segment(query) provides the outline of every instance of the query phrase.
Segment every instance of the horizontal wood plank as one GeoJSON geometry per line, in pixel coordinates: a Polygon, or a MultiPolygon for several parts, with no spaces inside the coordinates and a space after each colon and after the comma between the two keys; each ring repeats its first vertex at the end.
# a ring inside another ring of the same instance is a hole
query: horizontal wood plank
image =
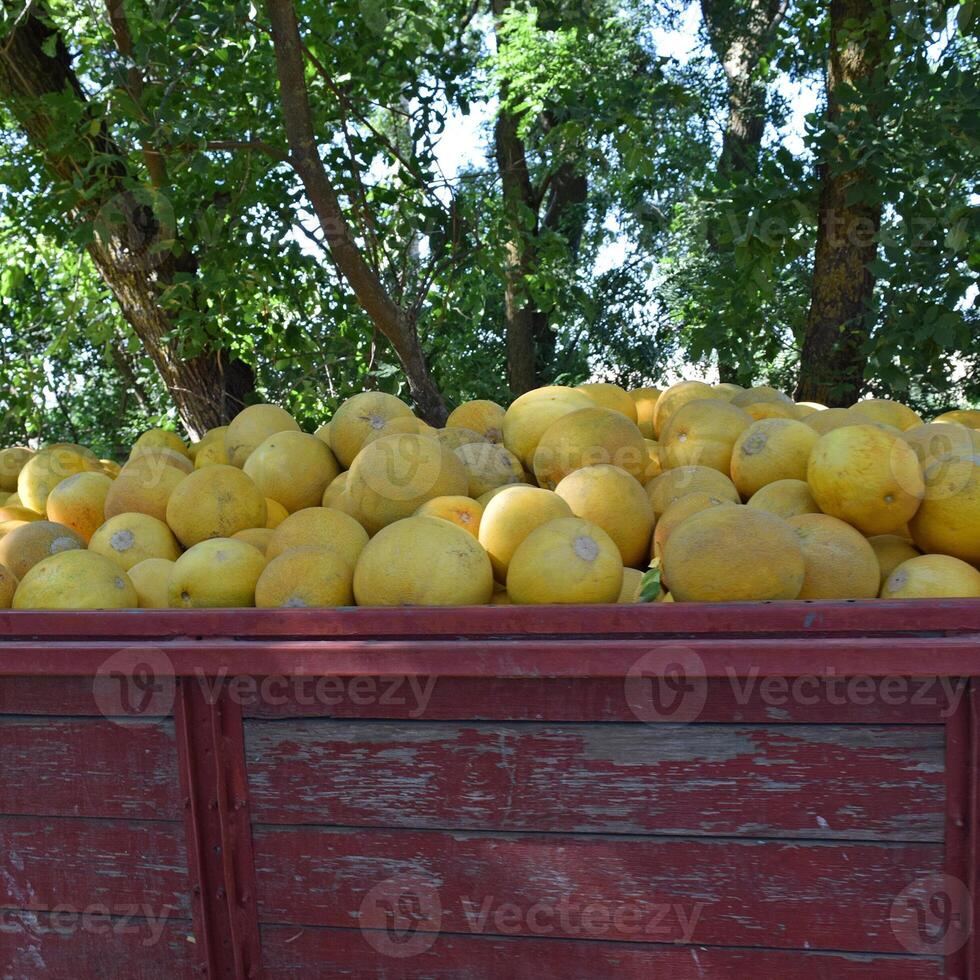
{"type": "MultiPolygon", "coordinates": [[[[687,677],[750,677],[768,674],[789,677],[818,675],[883,677],[980,676],[980,634],[910,635],[825,636],[808,643],[791,636],[687,638],[682,641],[665,637],[609,638],[599,635],[546,639],[531,637],[496,637],[437,640],[425,637],[408,640],[349,638],[319,639],[265,639],[258,637],[215,639],[176,639],[144,644],[158,665],[157,676],[234,675],[332,676],[549,677],[628,677],[639,669],[648,670],[651,658],[676,657],[680,651],[688,662],[687,677]]],[[[0,641],[0,675],[93,676],[103,673],[110,658],[133,645],[110,639],[61,641],[18,638],[0,641]]]]}
{"type": "Polygon", "coordinates": [[[0,717],[0,810],[6,814],[176,820],[182,817],[173,726],[172,720],[133,720],[32,718],[0,717]]]}
{"type": "MultiPolygon", "coordinates": [[[[392,677],[351,677],[279,676],[246,678],[237,695],[247,718],[348,718],[352,719],[463,720],[657,722],[656,716],[644,710],[643,698],[627,687],[623,678],[490,677],[464,678],[418,674],[392,677]]],[[[704,698],[695,720],[702,722],[787,724],[944,725],[962,694],[960,679],[928,677],[871,679],[817,676],[798,680],[764,674],[751,679],[713,678],[702,681],[704,698]]]]}
{"type": "Polygon", "coordinates": [[[503,725],[498,723],[360,722],[308,720],[247,723],[246,754],[254,818],[262,823],[521,831],[942,841],[944,825],[944,730],[939,727],[674,725],[503,725]]]}
{"type": "Polygon", "coordinates": [[[0,909],[48,911],[60,906],[81,911],[96,906],[110,914],[130,914],[133,908],[145,908],[149,916],[191,917],[183,825],[176,823],[21,816],[1,816],[0,821],[0,857],[3,873],[0,877],[0,909]]]}
{"type": "Polygon", "coordinates": [[[405,636],[411,637],[521,635],[675,635],[680,636],[785,633],[816,636],[838,633],[927,633],[980,632],[980,601],[966,599],[931,599],[927,600],[807,601],[748,603],[511,607],[311,609],[269,610],[238,609],[216,610],[129,610],[94,612],[0,611],[0,637],[124,637],[229,636],[310,637],[405,636]]]}
{"type": "Polygon", "coordinates": [[[381,911],[403,898],[419,907],[430,930],[489,935],[534,935],[540,928],[542,908],[555,937],[671,943],[885,953],[932,952],[907,949],[892,930],[889,916],[893,900],[917,878],[942,871],[942,845],[699,840],[559,835],[516,835],[322,828],[272,828],[259,824],[253,832],[261,923],[349,927],[382,922],[381,911]],[[433,908],[439,909],[438,929],[431,926],[433,908]]]}
{"type": "Polygon", "coordinates": [[[198,955],[191,921],[174,918],[146,918],[136,913],[108,917],[95,910],[84,912],[63,910],[58,913],[0,911],[0,977],[22,980],[77,980],[90,977],[121,978],[128,980],[188,980],[200,976],[198,955]]]}
{"type": "MultiPolygon", "coordinates": [[[[845,955],[799,950],[790,951],[707,947],[679,947],[586,940],[573,942],[544,938],[508,938],[443,934],[433,937],[433,944],[406,958],[390,954],[384,933],[367,936],[357,929],[321,929],[264,925],[262,932],[263,963],[268,975],[283,980],[301,980],[322,974],[323,964],[330,963],[330,976],[359,980],[496,980],[505,975],[511,980],[595,980],[604,976],[621,980],[650,980],[663,977],[672,980],[887,980],[942,980],[942,963],[937,958],[845,955]]],[[[402,952],[392,943],[391,952],[402,952]]]]}

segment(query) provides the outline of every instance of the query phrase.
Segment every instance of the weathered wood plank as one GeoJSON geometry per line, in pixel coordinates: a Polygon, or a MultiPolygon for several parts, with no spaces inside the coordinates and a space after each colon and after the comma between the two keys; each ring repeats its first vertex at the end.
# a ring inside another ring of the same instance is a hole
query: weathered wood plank
{"type": "Polygon", "coordinates": [[[265,823],[483,830],[942,841],[944,821],[944,731],[938,727],[670,725],[504,725],[497,723],[303,721],[251,722],[246,726],[246,753],[254,818],[265,823]]]}
{"type": "Polygon", "coordinates": [[[94,909],[84,913],[66,910],[56,913],[13,911],[0,911],[0,977],[11,980],[76,980],[93,977],[133,980],[187,980],[200,975],[195,969],[197,955],[190,921],[177,918],[146,918],[135,913],[112,917],[94,909]]]}
{"type": "Polygon", "coordinates": [[[268,975],[283,980],[302,980],[322,974],[324,963],[330,963],[330,976],[368,980],[494,980],[506,975],[511,980],[594,980],[601,977],[634,980],[668,977],[672,980],[887,980],[940,980],[943,974],[939,958],[846,955],[799,950],[791,951],[619,943],[596,940],[570,942],[546,938],[508,938],[443,934],[433,937],[432,945],[409,957],[387,956],[384,934],[371,935],[372,943],[357,929],[321,929],[287,926],[263,926],[262,931],[263,962],[268,975]]]}
{"type": "Polygon", "coordinates": [[[80,612],[0,611],[0,637],[139,637],[212,636],[323,637],[399,636],[404,637],[527,635],[616,635],[679,636],[784,633],[817,636],[839,633],[980,632],[980,604],[968,599],[890,601],[730,603],[693,606],[686,604],[524,607],[511,606],[426,609],[196,610],[80,612]]]}
{"type": "Polygon", "coordinates": [[[942,869],[943,848],[934,844],[818,843],[551,835],[516,835],[322,828],[271,828],[262,824],[253,830],[261,923],[350,927],[364,921],[383,924],[382,912],[393,900],[414,902],[432,931],[502,935],[541,935],[543,919],[553,937],[879,953],[933,952],[905,948],[890,926],[892,900],[915,879],[942,869]],[[438,909],[438,930],[431,928],[433,909],[438,909]]]}
{"type": "Polygon", "coordinates": [[[176,823],[21,816],[1,816],[0,829],[0,908],[42,911],[63,907],[80,911],[97,906],[110,914],[132,914],[133,908],[143,908],[144,915],[190,917],[185,847],[182,826],[176,823]]]}
{"type": "Polygon", "coordinates": [[[131,721],[99,719],[20,718],[0,716],[0,807],[6,814],[177,820],[182,817],[173,726],[171,720],[131,721]]]}

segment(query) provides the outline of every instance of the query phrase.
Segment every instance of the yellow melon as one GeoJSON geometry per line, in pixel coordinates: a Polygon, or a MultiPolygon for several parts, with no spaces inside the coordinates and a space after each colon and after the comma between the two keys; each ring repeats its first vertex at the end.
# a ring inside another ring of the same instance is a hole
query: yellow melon
{"type": "Polygon", "coordinates": [[[244,464],[243,469],[263,495],[278,502],[290,513],[320,504],[326,488],[339,473],[340,468],[331,450],[314,436],[302,432],[286,431],[269,436],[250,454],[244,464]]]}
{"type": "Polygon", "coordinates": [[[758,420],[748,427],[734,444],[731,460],[731,479],[743,497],[750,497],[767,484],[780,480],[806,480],[809,456],[819,438],[814,430],[799,420],[775,418],[758,420]]]}
{"type": "Polygon", "coordinates": [[[730,401],[739,393],[746,390],[744,386],[730,382],[720,382],[713,385],[714,389],[724,394],[726,398],[730,401]]]}
{"type": "Polygon", "coordinates": [[[19,472],[23,467],[34,455],[32,451],[24,447],[12,447],[0,450],[0,490],[10,492],[17,490],[19,472]]]}
{"type": "Polygon", "coordinates": [[[472,535],[450,522],[437,517],[414,516],[388,524],[370,540],[361,553],[354,572],[353,588],[357,605],[380,606],[457,606],[489,603],[493,592],[493,576],[489,557],[472,535]]]}
{"type": "Polygon", "coordinates": [[[175,561],[159,558],[146,558],[130,568],[127,573],[136,591],[140,608],[164,609],[169,608],[168,590],[170,577],[175,561]]]}
{"type": "Polygon", "coordinates": [[[483,506],[477,501],[466,496],[456,495],[439,497],[426,502],[418,508],[413,516],[427,516],[438,517],[452,522],[478,538],[480,524],[483,512],[483,506]]]}
{"type": "Polygon", "coordinates": [[[648,458],[647,465],[639,481],[645,485],[664,471],[660,461],[658,444],[653,439],[644,439],[646,445],[648,458]]]}
{"type": "Polygon", "coordinates": [[[636,423],[641,432],[646,439],[654,439],[654,417],[656,404],[662,392],[656,387],[642,387],[628,392],[635,405],[636,413],[636,423]]]}
{"type": "Polygon", "coordinates": [[[712,399],[728,402],[731,398],[727,393],[702,382],[693,380],[680,382],[669,387],[660,395],[654,408],[653,422],[654,436],[658,442],[671,416],[686,403],[697,400],[712,399]]]}
{"type": "Polygon", "coordinates": [[[480,526],[479,541],[490,557],[495,577],[501,582],[505,580],[510,561],[516,549],[531,531],[553,519],[573,516],[568,504],[553,491],[527,486],[514,486],[506,488],[486,502],[480,526]]]}
{"type": "Polygon", "coordinates": [[[134,443],[131,452],[131,456],[148,449],[168,449],[188,458],[190,457],[189,449],[181,437],[175,432],[161,428],[153,428],[142,433],[134,443]]]}
{"type": "Polygon", "coordinates": [[[180,548],[172,531],[166,524],[145,514],[134,513],[117,515],[106,521],[94,534],[88,548],[114,561],[125,571],[147,558],[161,558],[173,561],[180,555],[180,548]]]}
{"type": "Polygon", "coordinates": [[[616,603],[622,587],[623,566],[619,550],[613,540],[598,526],[582,519],[572,517],[552,520],[533,530],[516,549],[509,564],[506,581],[508,595],[514,604],[616,603]]]}
{"type": "Polygon", "coordinates": [[[194,457],[194,464],[197,469],[213,465],[230,465],[223,434],[200,446],[194,457]]]}
{"type": "Polygon", "coordinates": [[[576,390],[586,394],[596,406],[622,413],[634,423],[638,421],[637,405],[627,391],[618,385],[611,383],[585,383],[577,386],[576,390]]]}
{"type": "MultiPolygon", "coordinates": [[[[274,529],[289,515],[289,511],[280,503],[272,498],[266,497],[267,518],[265,528],[274,529]]],[[[313,506],[319,505],[320,501],[317,501],[313,506]]]]}
{"type": "Polygon", "coordinates": [[[647,565],[654,522],[653,508],[643,486],[631,475],[621,468],[606,464],[577,469],[561,480],[554,492],[567,503],[573,515],[596,525],[606,532],[618,547],[623,564],[629,566],[647,565]]]}
{"type": "Polygon", "coordinates": [[[872,424],[872,418],[862,415],[859,410],[840,408],[828,408],[827,410],[814,413],[805,417],[802,421],[821,435],[838,428],[854,425],[865,425],[872,424]]]}
{"type": "Polygon", "coordinates": [[[104,473],[82,472],[61,481],[52,491],[47,500],[47,514],[51,520],[72,528],[88,543],[95,531],[105,520],[104,510],[106,497],[113,481],[104,473]]]}
{"type": "Polygon", "coordinates": [[[268,546],[272,539],[273,529],[267,527],[265,528],[248,528],[234,533],[231,537],[235,540],[243,541],[255,547],[264,554],[266,554],[268,546]]]}
{"type": "Polygon", "coordinates": [[[234,466],[215,465],[196,470],[177,485],[167,503],[166,521],[185,549],[210,538],[226,538],[237,531],[251,527],[265,527],[267,517],[265,497],[248,475],[234,466]]]}
{"type": "Polygon", "coordinates": [[[880,593],[882,599],[934,598],[980,598],[980,572],[973,566],[955,557],[943,554],[926,554],[909,559],[897,566],[885,582],[880,593]]]}
{"type": "Polygon", "coordinates": [[[130,460],[147,457],[161,459],[167,464],[186,473],[192,472],[196,465],[188,456],[167,448],[146,446],[141,449],[134,449],[130,456],[130,460]]]}
{"type": "Polygon", "coordinates": [[[565,415],[552,424],[542,436],[534,455],[533,468],[536,481],[540,487],[552,489],[568,474],[584,466],[610,464],[620,467],[639,479],[647,469],[647,451],[644,439],[636,425],[621,413],[601,408],[586,408],[565,415]]]}
{"type": "Polygon", "coordinates": [[[369,391],[356,394],[341,404],[331,420],[330,437],[333,453],[344,468],[350,468],[354,460],[366,443],[369,436],[376,436],[380,433],[389,435],[388,426],[395,419],[414,419],[413,413],[407,405],[395,396],[383,392],[369,391]]]}
{"type": "Polygon", "coordinates": [[[754,420],[774,418],[781,418],[799,420],[799,415],[795,405],[774,401],[762,401],[760,402],[753,402],[742,406],[742,410],[754,420]]]}
{"type": "Polygon", "coordinates": [[[558,419],[571,412],[590,407],[594,404],[588,396],[572,388],[563,386],[548,386],[524,393],[514,400],[505,413],[502,430],[504,444],[528,469],[532,468],[534,454],[538,444],[545,431],[558,419]]]}
{"type": "Polygon", "coordinates": [[[0,563],[0,609],[8,609],[11,607],[14,595],[19,584],[17,579],[11,571],[0,563]]]}
{"type": "Polygon", "coordinates": [[[0,563],[8,568],[19,580],[23,580],[27,572],[35,565],[47,558],[65,551],[84,549],[87,543],[76,531],[64,525],[46,520],[24,522],[0,537],[0,563]]]}
{"type": "Polygon", "coordinates": [[[784,519],[803,514],[820,512],[808,483],[799,479],[781,479],[766,484],[758,489],[747,502],[746,506],[770,512],[784,519]]]}
{"type": "Polygon", "coordinates": [[[623,580],[619,596],[616,601],[619,604],[630,604],[639,602],[644,571],[637,569],[628,567],[623,569],[623,580]]]}
{"type": "Polygon", "coordinates": [[[519,459],[503,446],[485,442],[465,444],[454,450],[455,454],[465,467],[468,479],[467,494],[474,499],[500,486],[515,484],[524,482],[524,469],[519,459]]]}
{"type": "Polygon", "coordinates": [[[686,466],[666,471],[647,484],[645,488],[651,502],[656,517],[661,516],[671,502],[689,493],[701,491],[719,499],[739,503],[741,499],[732,481],[725,475],[716,470],[701,466],[686,466]]]}
{"type": "Polygon", "coordinates": [[[328,485],[324,492],[321,502],[321,506],[326,507],[332,507],[337,499],[347,491],[348,471],[343,471],[328,485]]]}
{"type": "Polygon", "coordinates": [[[269,436],[285,431],[299,431],[299,426],[289,413],[280,407],[269,404],[256,404],[247,407],[237,414],[228,426],[224,434],[224,443],[229,463],[234,466],[242,467],[250,454],[269,436]]]}
{"type": "Polygon", "coordinates": [[[160,457],[141,457],[126,464],[108,490],[103,510],[107,518],[123,513],[145,513],[160,520],[165,520],[167,505],[174,489],[186,477],[185,473],[169,465],[160,457]]]}
{"type": "Polygon", "coordinates": [[[924,472],[936,461],[945,457],[968,457],[974,455],[973,433],[969,428],[956,424],[934,422],[913,427],[903,432],[902,437],[912,448],[918,458],[924,472]]]}
{"type": "Polygon", "coordinates": [[[14,521],[22,523],[43,520],[45,516],[27,508],[14,504],[6,503],[0,509],[0,523],[14,521]]]}
{"type": "Polygon", "coordinates": [[[892,533],[904,526],[916,512],[925,493],[922,471],[915,453],[901,437],[896,437],[873,425],[859,425],[835,429],[820,437],[812,449],[807,470],[807,481],[821,510],[853,525],[867,535],[892,533]]]}
{"type": "Polygon", "coordinates": [[[83,472],[101,472],[101,467],[96,458],[82,454],[73,448],[53,448],[49,447],[28,459],[18,473],[17,493],[24,506],[39,513],[45,513],[48,496],[59,483],[71,476],[83,472]]]}
{"type": "Polygon", "coordinates": [[[793,405],[792,399],[786,393],[767,385],[749,387],[735,394],[731,402],[738,407],[763,403],[777,403],[787,405],[793,405]]]}
{"type": "Polygon", "coordinates": [[[752,417],[741,409],[723,400],[703,399],[688,402],[675,411],[661,433],[659,444],[659,455],[662,468],[666,470],[692,465],[705,466],[729,475],[733,447],[741,433],[752,424],[752,417]]]}
{"type": "Polygon", "coordinates": [[[677,498],[671,502],[657,520],[651,544],[650,558],[662,558],[664,546],[674,529],[694,514],[713,506],[736,506],[733,501],[716,497],[702,491],[694,491],[677,498]]]}
{"type": "Polygon", "coordinates": [[[787,522],[767,512],[742,506],[715,506],[700,511],[678,525],[669,536],[663,551],[663,578],[675,601],[733,601],[795,599],[803,586],[805,575],[805,561],[797,535],[787,522]]]}
{"type": "Polygon", "coordinates": [[[874,550],[866,538],[851,525],[825,514],[808,513],[789,518],[787,522],[797,534],[805,561],[805,579],[797,599],[869,599],[877,597],[880,586],[880,568],[874,550]]]}
{"type": "Polygon", "coordinates": [[[879,590],[894,570],[902,563],[921,554],[909,539],[897,534],[874,535],[867,539],[874,551],[879,565],[879,590]]]}
{"type": "Polygon", "coordinates": [[[333,508],[309,508],[292,514],[275,529],[266,549],[267,558],[272,559],[292,548],[308,545],[333,549],[352,567],[356,564],[359,555],[368,541],[368,534],[352,516],[333,508]]]}
{"type": "Polygon", "coordinates": [[[394,434],[377,440],[364,448],[354,461],[349,473],[347,491],[370,534],[395,521],[412,515],[423,502],[441,496],[467,494],[469,477],[463,464],[457,456],[435,439],[415,434],[394,434]]]}
{"type": "Polygon", "coordinates": [[[245,542],[225,537],[215,537],[201,541],[190,548],[177,559],[171,572],[168,585],[168,601],[171,608],[224,608],[253,606],[256,583],[266,565],[266,558],[258,549],[245,542]]]}
{"type": "Polygon", "coordinates": [[[322,441],[326,445],[330,448],[330,421],[327,421],[319,426],[314,432],[314,436],[322,441]]]}
{"type": "Polygon", "coordinates": [[[900,403],[888,399],[868,398],[857,402],[851,407],[873,422],[883,423],[897,428],[903,431],[923,424],[922,418],[911,409],[900,403]]]}
{"type": "Polygon", "coordinates": [[[433,436],[442,444],[453,451],[465,445],[474,444],[490,445],[489,440],[475,430],[459,427],[434,430],[433,436]]]}
{"type": "Polygon", "coordinates": [[[980,565],[980,452],[969,456],[945,457],[935,461],[925,472],[925,498],[915,515],[908,521],[913,542],[923,551],[950,555],[975,565],[980,565]]]}
{"type": "Polygon", "coordinates": [[[329,548],[310,546],[303,546],[288,550],[270,561],[260,575],[255,587],[255,605],[260,608],[304,608],[350,606],[354,604],[353,591],[353,568],[345,559],[329,548]]]}
{"type": "MultiPolygon", "coordinates": [[[[206,431],[202,436],[199,441],[190,443],[188,447],[188,452],[191,458],[195,460],[200,450],[215,441],[219,441],[223,444],[228,425],[224,425],[215,427],[206,431]]],[[[221,462],[227,462],[226,459],[221,462]]]]}
{"type": "Polygon", "coordinates": [[[447,428],[462,428],[475,431],[492,443],[498,444],[503,441],[503,424],[505,409],[494,401],[482,399],[465,402],[449,413],[446,423],[447,428]]]}
{"type": "Polygon", "coordinates": [[[817,412],[827,410],[828,406],[815,402],[800,402],[795,405],[797,418],[801,420],[817,412]]]}
{"type": "Polygon", "coordinates": [[[20,580],[12,605],[14,609],[85,610],[136,608],[138,604],[137,592],[127,574],[112,561],[94,552],[83,550],[72,550],[55,554],[34,565],[20,580]]]}
{"type": "Polygon", "coordinates": [[[957,423],[973,429],[980,429],[980,409],[956,409],[941,414],[935,417],[934,422],[939,423],[957,423]]]}

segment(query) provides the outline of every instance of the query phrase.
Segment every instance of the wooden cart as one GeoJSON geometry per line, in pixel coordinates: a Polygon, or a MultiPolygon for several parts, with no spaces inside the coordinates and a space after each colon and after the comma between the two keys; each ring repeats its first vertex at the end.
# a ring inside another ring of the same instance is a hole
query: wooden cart
{"type": "Polygon", "coordinates": [[[526,608],[59,613],[0,613],[0,978],[348,977],[735,980],[924,980],[980,978],[976,912],[978,818],[980,601],[526,608]]]}

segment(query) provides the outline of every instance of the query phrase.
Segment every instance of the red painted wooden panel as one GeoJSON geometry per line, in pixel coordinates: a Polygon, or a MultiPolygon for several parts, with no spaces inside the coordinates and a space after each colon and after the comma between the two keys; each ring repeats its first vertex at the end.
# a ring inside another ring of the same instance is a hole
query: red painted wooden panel
{"type": "Polygon", "coordinates": [[[595,606],[423,608],[320,610],[242,610],[70,612],[0,612],[0,636],[114,637],[245,636],[294,637],[560,635],[702,635],[784,633],[815,635],[843,632],[980,632],[980,601],[964,600],[739,603],[702,605],[672,604],[595,606]]]}
{"type": "Polygon", "coordinates": [[[130,913],[134,907],[142,908],[155,918],[166,914],[190,918],[183,826],[175,823],[12,816],[0,816],[0,848],[4,873],[0,877],[0,907],[10,909],[51,910],[60,905],[81,911],[94,905],[107,908],[110,913],[130,913]]]}
{"type": "Polygon", "coordinates": [[[0,717],[0,784],[3,788],[0,807],[4,813],[61,816],[179,820],[182,816],[172,721],[110,721],[106,719],[80,719],[0,717]]]}
{"type": "Polygon", "coordinates": [[[942,841],[944,825],[944,732],[939,727],[666,725],[580,725],[576,726],[305,721],[295,722],[250,722],[245,732],[253,817],[264,823],[522,831],[917,840],[942,841]]]}
{"type": "MultiPolygon", "coordinates": [[[[269,975],[280,980],[300,980],[323,975],[324,964],[330,964],[330,975],[361,980],[498,980],[505,975],[510,980],[594,980],[607,977],[617,980],[784,980],[942,980],[941,962],[938,958],[842,955],[804,951],[663,946],[586,940],[571,942],[540,937],[520,939],[442,934],[429,947],[412,956],[396,957],[379,950],[357,929],[321,929],[287,926],[262,926],[263,963],[269,975]]],[[[395,944],[387,945],[384,934],[374,934],[371,938],[385,950],[400,951],[395,944]]]]}
{"type": "MultiPolygon", "coordinates": [[[[655,722],[633,695],[628,696],[624,678],[470,678],[426,676],[372,677],[252,677],[237,690],[247,718],[329,717],[363,719],[565,721],[628,722],[655,722]]],[[[802,685],[778,675],[748,679],[711,679],[704,681],[705,701],[696,718],[698,722],[940,725],[944,724],[962,695],[961,678],[886,678],[861,688],[848,688],[849,678],[819,678],[815,672],[813,684],[806,678],[802,685]]]]}
{"type": "MultiPolygon", "coordinates": [[[[99,716],[101,712],[94,696],[92,677],[44,677],[25,675],[21,676],[0,676],[0,715],[38,715],[99,716]]],[[[4,657],[2,640],[0,642],[0,661],[4,657]]]]}
{"type": "Polygon", "coordinates": [[[503,835],[325,828],[274,828],[258,825],[253,833],[261,922],[351,927],[372,900],[371,889],[395,877],[399,895],[421,895],[422,912],[441,908],[440,930],[461,933],[534,935],[534,909],[548,908],[554,937],[580,938],[587,928],[589,937],[634,941],[888,953],[923,952],[905,949],[891,928],[889,916],[893,900],[916,878],[942,870],[943,848],[935,844],[789,843],[760,841],[660,839],[574,835],[503,835]],[[496,918],[508,903],[518,906],[519,921],[508,920],[506,931],[496,918]]]}
{"type": "Polygon", "coordinates": [[[132,980],[187,980],[200,975],[194,970],[196,953],[190,921],[173,917],[147,919],[134,914],[110,917],[93,910],[87,913],[64,910],[60,914],[0,911],[0,977],[12,980],[75,980],[92,977],[132,980]]]}
{"type": "MultiPolygon", "coordinates": [[[[203,670],[234,674],[325,676],[399,676],[412,674],[465,677],[625,677],[649,657],[676,656],[681,649],[692,664],[688,677],[756,676],[767,672],[793,677],[829,673],[839,676],[980,676],[980,634],[947,637],[911,634],[857,638],[825,637],[802,643],[799,638],[726,639],[608,639],[600,636],[554,639],[520,638],[377,640],[358,639],[308,640],[219,639],[150,641],[139,645],[160,661],[162,674],[195,675],[203,670]]],[[[0,642],[0,675],[93,675],[105,670],[108,659],[121,649],[130,650],[134,644],[108,640],[65,641],[13,639],[0,642]]]]}

